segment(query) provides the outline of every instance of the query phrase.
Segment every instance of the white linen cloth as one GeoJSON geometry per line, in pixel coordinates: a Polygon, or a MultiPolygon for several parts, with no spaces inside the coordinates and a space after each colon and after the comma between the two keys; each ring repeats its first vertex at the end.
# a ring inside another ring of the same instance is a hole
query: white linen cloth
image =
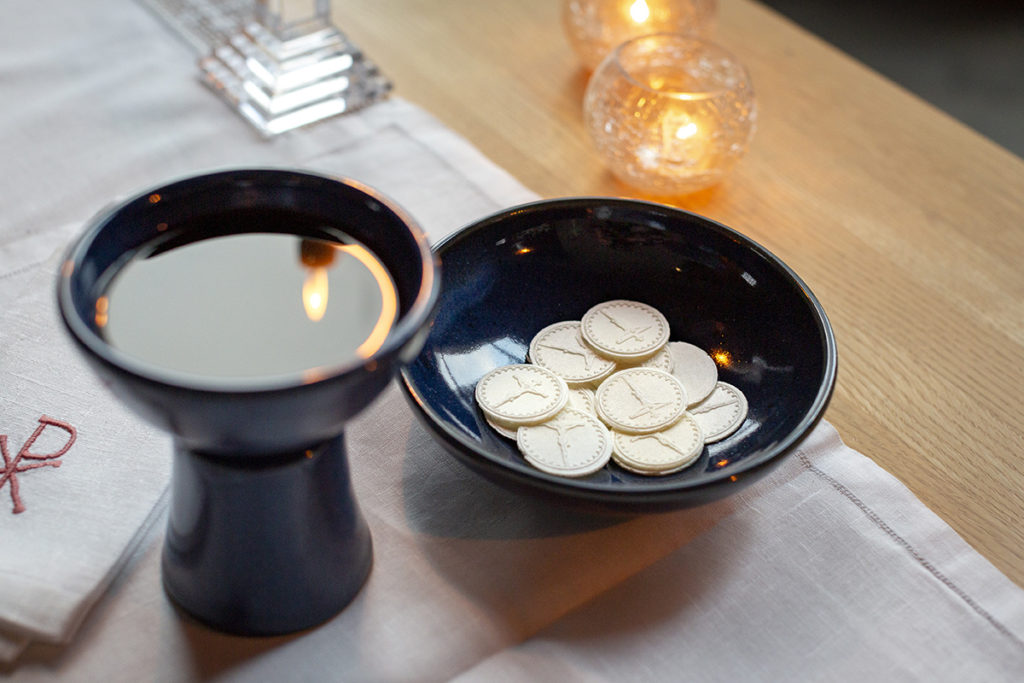
{"type": "MultiPolygon", "coordinates": [[[[365,588],[342,614],[319,628],[288,637],[251,639],[216,634],[177,614],[160,589],[159,560],[163,531],[159,493],[136,497],[134,533],[102,559],[112,568],[85,591],[62,646],[34,643],[1,670],[17,681],[56,680],[614,680],[1019,680],[1024,668],[1024,593],[969,547],[893,478],[844,445],[826,422],[773,475],[738,495],[703,508],[624,519],[595,518],[511,494],[475,476],[448,456],[417,423],[394,387],[350,426],[347,436],[356,493],[374,536],[375,567],[365,588]],[[106,578],[126,565],[104,592],[106,578]]],[[[420,110],[398,99],[266,143],[196,81],[192,54],[141,8],[121,0],[45,3],[15,2],[0,9],[0,72],[6,101],[20,104],[0,110],[0,170],[9,188],[0,195],[0,289],[4,309],[19,316],[14,338],[0,321],[1,393],[13,375],[41,376],[35,395],[54,399],[45,408],[53,418],[82,400],[74,355],[62,356],[56,371],[12,361],[8,339],[43,339],[42,348],[63,343],[46,335],[45,320],[17,312],[53,294],[25,277],[51,282],[54,275],[36,267],[68,234],[50,226],[77,223],[112,198],[182,174],[223,165],[290,164],[351,176],[382,189],[415,216],[435,239],[495,209],[528,200],[533,195],[420,110]],[[45,49],[33,40],[46,34],[45,49]]],[[[78,457],[72,449],[58,471],[23,475],[24,513],[10,513],[8,489],[0,489],[0,526],[46,508],[43,484],[56,486],[78,457]]],[[[124,452],[113,446],[91,457],[124,478],[124,452]]],[[[0,431],[23,438],[38,417],[32,408],[13,429],[0,412],[0,431]]],[[[107,408],[77,417],[79,434],[105,427],[107,408]]],[[[136,445],[159,461],[167,438],[149,430],[150,441],[136,445]]],[[[26,631],[15,631],[10,650],[23,647],[26,631]]],[[[13,599],[0,583],[0,606],[13,599]]]]}
{"type": "Polygon", "coordinates": [[[169,472],[166,439],[131,415],[84,366],[66,334],[59,329],[54,303],[56,259],[50,259],[3,317],[0,359],[0,446],[4,450],[0,482],[0,659],[12,658],[30,638],[60,642],[70,634],[122,564],[157,513],[156,504],[166,491],[169,472]]]}

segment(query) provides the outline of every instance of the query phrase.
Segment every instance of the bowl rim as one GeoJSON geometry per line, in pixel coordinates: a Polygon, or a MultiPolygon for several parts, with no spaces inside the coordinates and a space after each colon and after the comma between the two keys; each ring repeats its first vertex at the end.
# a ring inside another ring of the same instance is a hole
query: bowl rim
{"type": "Polygon", "coordinates": [[[822,418],[834,391],[838,365],[837,345],[832,327],[821,303],[802,279],[787,264],[765,247],[738,231],[712,219],[684,209],[651,201],[628,198],[588,195],[584,196],[536,200],[497,211],[454,231],[435,244],[433,249],[443,263],[444,253],[455,244],[507,218],[541,211],[580,208],[592,210],[601,206],[613,206],[654,211],[697,222],[732,241],[746,246],[792,281],[811,310],[823,343],[824,362],[823,377],[815,397],[795,428],[754,460],[741,462],[736,469],[728,468],[691,480],[662,480],[653,478],[625,489],[619,484],[555,476],[532,468],[528,470],[510,467],[506,460],[495,456],[451,427],[423,398],[410,379],[408,365],[400,370],[400,384],[414,406],[424,415],[450,448],[461,448],[460,457],[473,456],[474,464],[551,492],[576,495],[607,502],[628,502],[634,498],[652,499],[736,481],[772,465],[798,445],[822,418]]]}
{"type": "Polygon", "coordinates": [[[120,198],[108,204],[84,222],[84,228],[70,243],[61,262],[56,288],[57,307],[62,321],[73,337],[87,352],[108,365],[151,382],[181,389],[224,394],[258,394],[292,389],[326,382],[362,367],[375,367],[381,360],[398,352],[431,317],[440,296],[440,264],[437,256],[430,247],[428,237],[418,222],[395,202],[376,189],[352,178],[287,166],[260,165],[255,166],[224,167],[180,175],[120,198]],[[417,294],[407,314],[398,319],[379,348],[367,358],[356,357],[339,363],[282,374],[240,378],[230,377],[214,377],[174,370],[144,361],[109,344],[77,314],[70,283],[77,268],[99,234],[124,208],[147,197],[185,183],[230,176],[235,174],[303,176],[349,187],[365,195],[395,215],[407,228],[418,250],[423,272],[417,294]]]}

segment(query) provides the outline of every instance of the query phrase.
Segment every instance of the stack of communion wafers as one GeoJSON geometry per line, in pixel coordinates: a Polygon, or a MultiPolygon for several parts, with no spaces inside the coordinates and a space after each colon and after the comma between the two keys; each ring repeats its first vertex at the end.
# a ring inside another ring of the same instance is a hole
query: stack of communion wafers
{"type": "Polygon", "coordinates": [[[669,323],[657,309],[637,301],[613,300],[594,305],[579,321],[557,322],[539,331],[530,343],[528,363],[499,367],[486,374],[478,383],[474,395],[488,423],[503,436],[515,440],[526,461],[541,471],[568,477],[582,477],[596,472],[612,460],[624,469],[647,476],[674,473],[696,462],[706,443],[717,442],[736,432],[747,416],[747,400],[736,387],[718,380],[718,366],[707,352],[687,342],[669,341],[669,323]]]}

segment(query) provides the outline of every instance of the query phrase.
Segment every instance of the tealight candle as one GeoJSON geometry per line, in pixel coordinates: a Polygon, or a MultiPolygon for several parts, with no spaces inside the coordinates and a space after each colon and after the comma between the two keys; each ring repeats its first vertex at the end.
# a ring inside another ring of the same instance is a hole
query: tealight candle
{"type": "Polygon", "coordinates": [[[584,124],[613,173],[623,181],[654,195],[679,195],[703,189],[720,181],[745,154],[756,123],[756,103],[747,70],[730,53],[715,44],[679,34],[658,34],[629,40],[610,53],[591,77],[584,99],[584,124]]]}
{"type": "Polygon", "coordinates": [[[673,33],[690,34],[704,38],[709,37],[713,29],[716,12],[716,0],[566,0],[563,5],[563,21],[570,44],[586,68],[593,69],[618,45],[632,38],[655,33],[673,33]]]}

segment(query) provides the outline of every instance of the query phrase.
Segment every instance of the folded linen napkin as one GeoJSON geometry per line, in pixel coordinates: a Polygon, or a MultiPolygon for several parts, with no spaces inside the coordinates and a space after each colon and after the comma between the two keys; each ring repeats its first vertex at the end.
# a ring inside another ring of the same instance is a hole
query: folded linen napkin
{"type": "MultiPolygon", "coordinates": [[[[7,243],[0,243],[0,301],[3,305],[4,312],[0,312],[0,343],[5,323],[6,312],[20,295],[38,268],[53,255],[53,240],[51,235],[34,233],[7,243]]],[[[0,662],[13,661],[28,643],[28,636],[17,628],[7,631],[0,624],[0,662]]],[[[62,230],[54,230],[59,242],[62,230]]],[[[4,347],[0,344],[0,356],[4,347]]],[[[4,467],[5,474],[7,466],[5,462],[4,467]]],[[[70,231],[70,226],[63,230],[70,231]]]]}
{"type": "Polygon", "coordinates": [[[3,251],[7,277],[3,279],[4,294],[14,296],[0,323],[0,452],[0,659],[15,657],[28,639],[56,642],[66,640],[107,585],[157,513],[166,488],[169,469],[166,438],[141,423],[121,406],[89,371],[61,327],[55,310],[54,293],[59,254],[36,266],[30,265],[43,248],[53,252],[54,238],[65,235],[69,229],[60,229],[21,240],[3,251]]]}

